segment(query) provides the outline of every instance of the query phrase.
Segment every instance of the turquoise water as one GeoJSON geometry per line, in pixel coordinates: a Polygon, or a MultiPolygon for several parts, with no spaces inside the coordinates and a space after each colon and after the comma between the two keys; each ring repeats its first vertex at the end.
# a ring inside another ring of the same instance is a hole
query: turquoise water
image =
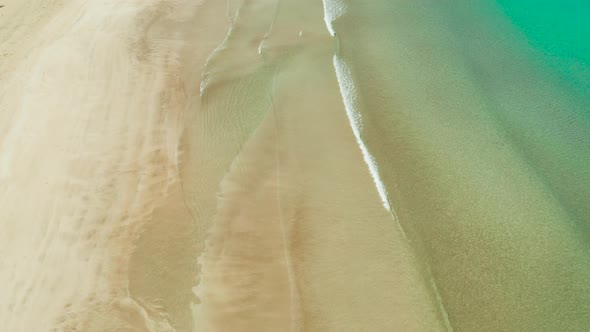
{"type": "Polygon", "coordinates": [[[562,1],[546,0],[539,1],[527,0],[510,1],[506,0],[498,0],[508,17],[510,17],[514,24],[520,28],[533,46],[543,52],[554,69],[563,74],[572,84],[575,88],[587,93],[590,89],[590,2],[581,0],[566,0],[562,1]]]}

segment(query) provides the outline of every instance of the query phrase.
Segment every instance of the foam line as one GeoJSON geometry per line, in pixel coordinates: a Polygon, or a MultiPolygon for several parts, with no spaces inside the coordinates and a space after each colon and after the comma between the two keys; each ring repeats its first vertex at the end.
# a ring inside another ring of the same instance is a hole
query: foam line
{"type": "MultiPolygon", "coordinates": [[[[324,19],[329,33],[336,39],[337,45],[337,51],[333,57],[333,63],[346,113],[350,123],[353,132],[371,176],[375,184],[378,193],[384,207],[391,215],[399,228],[404,239],[409,243],[407,236],[390,203],[389,197],[386,187],[381,179],[376,161],[370,153],[362,138],[362,114],[354,108],[357,94],[352,77],[352,73],[340,55],[340,44],[333,25],[334,21],[345,13],[346,9],[346,5],[340,0],[323,0],[324,8],[324,19]]],[[[426,262],[425,267],[433,292],[447,331],[452,331],[454,330],[451,324],[438,287],[430,267],[426,262]]]]}
{"type": "Polygon", "coordinates": [[[352,130],[363,156],[363,158],[368,167],[371,176],[375,184],[378,193],[384,207],[388,211],[393,213],[393,211],[388,198],[388,194],[384,184],[381,179],[379,172],[378,166],[362,139],[361,135],[362,129],[362,114],[354,109],[354,101],[356,93],[350,70],[343,60],[338,55],[334,55],[333,61],[344,105],[352,130]]]}

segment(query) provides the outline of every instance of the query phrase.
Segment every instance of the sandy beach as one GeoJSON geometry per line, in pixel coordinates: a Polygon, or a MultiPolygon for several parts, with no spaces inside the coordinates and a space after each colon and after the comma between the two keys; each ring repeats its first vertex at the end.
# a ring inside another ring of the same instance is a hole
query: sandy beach
{"type": "Polygon", "coordinates": [[[579,166],[590,160],[589,123],[578,114],[560,111],[582,109],[584,104],[530,59],[538,56],[527,45],[493,4],[477,12],[463,2],[451,6],[429,0],[363,2],[322,0],[144,0],[2,0],[0,12],[0,332],[87,331],[213,332],[346,331],[553,331],[561,327],[580,332],[590,319],[590,251],[587,236],[590,172],[579,166]],[[509,83],[518,81],[525,94],[515,94],[509,83]],[[490,58],[487,43],[495,45],[495,56],[490,58]],[[520,112],[530,106],[535,112],[520,112]]]}
{"type": "MultiPolygon", "coordinates": [[[[187,101],[187,88],[183,81],[183,57],[189,36],[185,28],[194,18],[198,2],[128,1],[8,1],[2,9],[2,50],[0,94],[0,188],[1,252],[2,256],[0,324],[2,331],[174,331],[169,315],[179,320],[174,325],[188,331],[185,312],[163,312],[160,299],[151,300],[133,295],[134,256],[143,233],[153,223],[158,209],[169,208],[178,222],[191,219],[178,194],[184,109],[187,101]]],[[[172,288],[183,286],[173,283],[172,288]]]]}

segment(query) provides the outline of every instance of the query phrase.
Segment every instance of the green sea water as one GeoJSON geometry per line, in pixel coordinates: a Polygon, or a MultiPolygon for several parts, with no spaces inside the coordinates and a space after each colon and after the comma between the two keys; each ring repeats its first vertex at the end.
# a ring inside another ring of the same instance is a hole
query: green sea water
{"type": "Polygon", "coordinates": [[[590,10],[590,2],[581,0],[554,1],[550,0],[537,1],[527,0],[514,1],[498,0],[505,13],[511,20],[514,25],[524,33],[531,44],[546,56],[546,59],[551,67],[562,75],[575,88],[587,94],[590,89],[590,25],[588,17],[590,10]]]}
{"type": "Polygon", "coordinates": [[[376,162],[393,208],[428,270],[451,327],[463,331],[585,331],[590,324],[590,161],[589,41],[590,37],[589,4],[579,1],[417,1],[344,2],[346,11],[333,20],[333,28],[339,40],[339,57],[351,70],[351,79],[356,87],[355,108],[362,118],[362,139],[376,162]]]}

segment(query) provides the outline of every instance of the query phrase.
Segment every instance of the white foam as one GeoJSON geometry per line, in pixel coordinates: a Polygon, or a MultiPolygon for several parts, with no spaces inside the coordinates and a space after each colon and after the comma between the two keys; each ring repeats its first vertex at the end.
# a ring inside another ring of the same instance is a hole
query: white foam
{"type": "Polygon", "coordinates": [[[346,5],[340,0],[323,0],[324,14],[324,19],[328,30],[331,35],[335,37],[335,32],[332,23],[339,17],[343,15],[346,11],[346,5]]]}
{"type": "Polygon", "coordinates": [[[334,55],[333,61],[343,101],[348,118],[354,135],[362,153],[364,161],[367,165],[383,205],[386,210],[393,212],[389,202],[387,191],[383,182],[382,182],[377,164],[363,141],[361,136],[362,130],[362,117],[361,113],[354,109],[354,99],[357,97],[350,70],[343,60],[339,56],[334,55]]]}
{"type": "MultiPolygon", "coordinates": [[[[356,93],[350,69],[337,53],[333,58],[333,62],[342,98],[349,121],[354,135],[362,153],[364,161],[367,165],[372,178],[375,184],[378,193],[384,207],[388,211],[393,213],[385,186],[380,177],[377,164],[364,143],[361,136],[362,130],[362,118],[361,113],[354,108],[354,103],[357,93],[356,93]]],[[[331,35],[335,37],[335,31],[332,23],[346,12],[346,5],[340,0],[323,0],[324,12],[324,19],[328,30],[331,35]]]]}
{"type": "MultiPolygon", "coordinates": [[[[357,94],[351,72],[344,60],[339,56],[339,48],[333,58],[333,62],[342,98],[345,108],[353,133],[360,148],[365,162],[368,168],[375,185],[380,198],[385,209],[390,212],[401,231],[402,236],[407,240],[407,236],[394,211],[391,206],[386,188],[380,177],[378,166],[362,139],[362,116],[360,112],[355,109],[355,101],[357,94]]],[[[332,22],[337,18],[344,14],[346,7],[340,0],[323,0],[324,8],[324,18],[328,30],[333,37],[335,37],[335,33],[332,22]]],[[[444,323],[447,331],[454,331],[441,298],[440,291],[432,274],[429,264],[426,263],[427,271],[431,285],[430,286],[434,292],[439,309],[443,317],[444,323]]]]}

